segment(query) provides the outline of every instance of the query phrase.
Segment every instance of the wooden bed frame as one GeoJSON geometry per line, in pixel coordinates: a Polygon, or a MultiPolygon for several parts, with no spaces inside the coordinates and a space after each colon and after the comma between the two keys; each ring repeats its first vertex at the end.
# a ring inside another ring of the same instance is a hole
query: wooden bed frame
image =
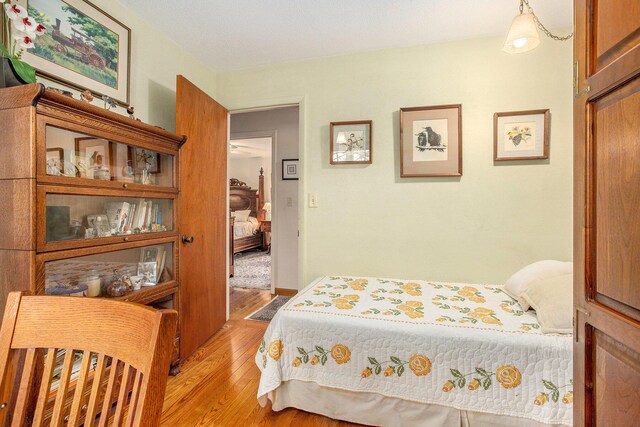
{"type": "MultiPolygon", "coordinates": [[[[245,183],[234,178],[230,179],[230,209],[232,212],[238,210],[251,210],[250,216],[260,220],[262,208],[264,205],[264,172],[261,168],[259,178],[259,189],[252,189],[245,183]]],[[[233,231],[230,235],[230,246],[233,254],[259,247],[262,248],[264,244],[264,232],[258,231],[255,235],[237,239],[233,239],[233,231]]],[[[232,226],[234,221],[231,221],[232,226]]]]}

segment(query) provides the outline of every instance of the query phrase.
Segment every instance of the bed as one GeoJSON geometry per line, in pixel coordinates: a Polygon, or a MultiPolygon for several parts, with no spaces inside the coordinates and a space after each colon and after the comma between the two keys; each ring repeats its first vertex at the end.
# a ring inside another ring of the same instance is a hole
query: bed
{"type": "Polygon", "coordinates": [[[230,246],[233,254],[256,248],[264,248],[264,233],[260,231],[260,223],[258,215],[264,205],[264,181],[263,170],[261,169],[259,177],[259,189],[253,189],[243,182],[233,177],[230,181],[230,207],[232,219],[232,228],[230,231],[230,246]],[[246,218],[239,215],[243,211],[249,215],[246,218]]]}
{"type": "Polygon", "coordinates": [[[271,399],[273,411],[293,407],[338,419],[370,425],[452,426],[537,426],[572,425],[572,335],[542,334],[535,313],[522,311],[516,301],[503,292],[499,286],[372,278],[340,277],[322,277],[313,282],[281,308],[269,325],[255,358],[261,373],[258,396],[261,406],[271,399]]]}

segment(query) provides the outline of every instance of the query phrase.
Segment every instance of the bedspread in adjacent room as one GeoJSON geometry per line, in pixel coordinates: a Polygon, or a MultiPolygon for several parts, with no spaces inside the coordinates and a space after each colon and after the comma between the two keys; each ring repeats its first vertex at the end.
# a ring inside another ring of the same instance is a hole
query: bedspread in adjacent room
{"type": "Polygon", "coordinates": [[[258,220],[253,217],[249,217],[247,221],[235,222],[233,227],[234,235],[234,239],[237,239],[254,235],[258,231],[260,224],[258,220]]]}
{"type": "Polygon", "coordinates": [[[534,312],[523,312],[517,303],[496,286],[371,278],[323,277],[310,284],[277,313],[267,330],[255,359],[262,372],[258,393],[260,404],[266,404],[268,395],[286,381],[298,380],[342,390],[376,393],[415,402],[441,405],[459,409],[526,418],[549,424],[572,425],[572,339],[570,335],[542,334],[534,312]]]}

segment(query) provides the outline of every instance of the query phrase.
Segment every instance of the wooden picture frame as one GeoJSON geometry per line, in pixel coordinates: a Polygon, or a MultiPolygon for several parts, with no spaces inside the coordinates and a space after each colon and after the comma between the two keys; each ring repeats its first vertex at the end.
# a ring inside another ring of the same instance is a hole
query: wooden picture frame
{"type": "MultiPolygon", "coordinates": [[[[86,0],[16,0],[17,4],[39,12],[46,11],[45,18],[50,20],[35,18],[46,26],[46,33],[35,40],[35,47],[24,52],[22,59],[34,67],[38,75],[81,91],[87,89],[99,96],[108,96],[124,107],[130,104],[131,66],[131,29],[98,7],[86,0]],[[69,19],[76,19],[80,16],[91,22],[81,24],[70,23],[69,19]]],[[[11,26],[9,35],[5,30],[0,30],[0,39],[5,46],[15,30],[11,26]]]]}
{"type": "Polygon", "coordinates": [[[299,180],[299,159],[282,159],[282,180],[299,180]]]}
{"type": "Polygon", "coordinates": [[[400,108],[400,174],[401,178],[414,177],[462,177],[462,104],[451,104],[451,105],[429,106],[404,108],[400,108]]]}
{"type": "Polygon", "coordinates": [[[362,164],[372,164],[372,120],[366,120],[364,121],[356,121],[330,122],[330,164],[335,165],[362,164]]]}
{"type": "Polygon", "coordinates": [[[63,148],[59,147],[55,147],[51,148],[47,148],[46,150],[47,170],[47,174],[52,175],[65,175],[64,150],[63,148]],[[58,163],[51,165],[51,167],[57,168],[57,174],[50,173],[49,167],[50,168],[49,164],[50,160],[54,160],[58,163]]]}
{"type": "Polygon", "coordinates": [[[161,158],[159,153],[149,150],[142,148],[130,146],[128,148],[128,161],[130,161],[132,166],[134,170],[140,170],[144,169],[144,165],[145,163],[150,165],[149,169],[149,173],[153,174],[157,174],[161,173],[161,158]],[[141,158],[139,158],[138,153],[141,152],[143,153],[148,152],[149,154],[149,158],[155,160],[150,163],[141,158]]]}
{"type": "Polygon", "coordinates": [[[494,161],[535,160],[549,159],[550,121],[550,109],[540,109],[538,110],[531,110],[508,112],[499,112],[494,114],[494,161]]]}
{"type": "Polygon", "coordinates": [[[113,157],[113,152],[112,144],[105,139],[92,137],[81,137],[79,138],[75,138],[75,150],[77,154],[86,156],[86,160],[91,160],[93,156],[89,154],[87,150],[93,147],[100,147],[102,150],[95,150],[102,158],[99,163],[95,163],[96,160],[93,160],[94,163],[91,163],[86,166],[90,168],[95,167],[107,167],[111,171],[112,166],[111,161],[113,157]]]}

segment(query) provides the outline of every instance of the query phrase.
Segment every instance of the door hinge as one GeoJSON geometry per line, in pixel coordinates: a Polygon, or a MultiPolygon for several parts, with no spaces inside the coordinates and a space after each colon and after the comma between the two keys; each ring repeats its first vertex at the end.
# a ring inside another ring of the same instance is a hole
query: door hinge
{"type": "Polygon", "coordinates": [[[573,83],[574,93],[574,97],[577,98],[589,92],[590,92],[590,87],[588,84],[584,89],[580,90],[579,89],[579,61],[575,61],[574,66],[574,76],[573,83]]]}
{"type": "Polygon", "coordinates": [[[591,315],[588,311],[581,307],[576,307],[575,310],[575,315],[573,318],[573,331],[575,343],[579,341],[578,336],[578,321],[579,313],[581,313],[584,317],[588,317],[591,315]]]}

